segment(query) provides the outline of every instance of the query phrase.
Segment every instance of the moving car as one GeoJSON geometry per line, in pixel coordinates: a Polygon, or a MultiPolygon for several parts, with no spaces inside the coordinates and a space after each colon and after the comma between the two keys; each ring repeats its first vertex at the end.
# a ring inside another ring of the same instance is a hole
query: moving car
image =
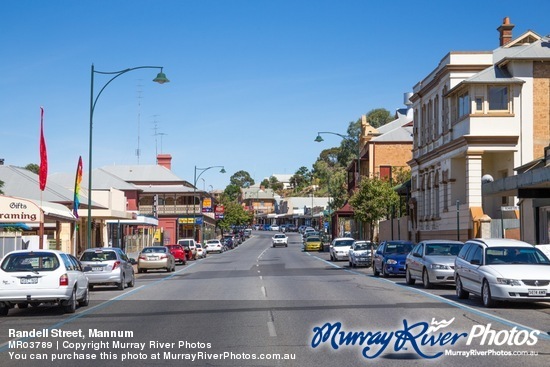
{"type": "Polygon", "coordinates": [[[339,238],[335,238],[330,245],[329,249],[330,255],[330,259],[333,261],[345,260],[349,259],[349,251],[351,247],[355,241],[352,237],[341,237],[339,238]]]}
{"type": "Polygon", "coordinates": [[[274,224],[270,226],[270,230],[273,231],[279,231],[280,227],[278,226],[280,225],[274,224]]]}
{"type": "Polygon", "coordinates": [[[165,246],[153,246],[149,247],[145,247],[140,253],[138,259],[138,273],[146,272],[149,270],[161,269],[165,269],[167,272],[171,272],[175,271],[175,258],[170,252],[169,248],[165,246]]]}
{"type": "Polygon", "coordinates": [[[89,282],[90,291],[96,285],[115,284],[119,290],[123,290],[126,286],[133,287],[135,283],[134,269],[133,266],[134,259],[129,259],[122,249],[118,248],[91,248],[84,251],[80,257],[80,262],[85,266],[90,266],[92,270],[86,273],[89,282]]]}
{"type": "Polygon", "coordinates": [[[272,238],[272,247],[275,247],[279,246],[288,247],[288,237],[284,234],[275,234],[272,238]]]}
{"type": "Polygon", "coordinates": [[[303,244],[304,248],[304,251],[322,251],[323,247],[323,244],[321,238],[317,236],[309,236],[305,241],[303,244]]]}
{"type": "Polygon", "coordinates": [[[374,276],[378,276],[381,274],[385,277],[392,275],[405,275],[405,269],[406,257],[413,247],[413,243],[409,241],[395,240],[390,240],[388,241],[383,241],[376,250],[374,257],[373,270],[374,276]]]}
{"type": "Polygon", "coordinates": [[[454,264],[456,257],[463,246],[463,242],[448,240],[428,240],[418,243],[406,257],[406,283],[410,285],[415,284],[416,280],[422,281],[424,288],[432,288],[433,284],[454,284],[454,264]]]}
{"type": "Polygon", "coordinates": [[[187,254],[184,247],[181,245],[175,244],[171,244],[173,245],[166,245],[170,252],[174,257],[175,261],[180,264],[185,265],[187,261],[187,254]]]}
{"type": "Polygon", "coordinates": [[[455,260],[455,285],[458,298],[463,299],[468,298],[470,293],[481,296],[484,307],[494,307],[497,301],[521,301],[525,302],[542,301],[550,301],[550,260],[543,252],[528,243],[516,240],[491,238],[493,239],[475,239],[467,241],[455,260]]]}
{"type": "Polygon", "coordinates": [[[349,267],[366,266],[371,266],[372,262],[372,254],[371,249],[375,249],[377,247],[370,241],[366,241],[363,240],[359,241],[355,241],[349,250],[349,267]]]}
{"type": "Polygon", "coordinates": [[[89,302],[88,278],[85,273],[92,269],[85,267],[72,255],[57,250],[19,250],[10,252],[4,257],[0,265],[0,316],[6,316],[11,308],[16,305],[20,308],[26,308],[30,305],[35,307],[43,303],[54,303],[58,305],[67,313],[74,313],[77,306],[87,306],[89,302]]]}
{"type": "Polygon", "coordinates": [[[219,239],[212,239],[207,241],[205,245],[205,249],[207,254],[209,253],[216,252],[220,253],[223,252],[223,246],[219,239]]]}

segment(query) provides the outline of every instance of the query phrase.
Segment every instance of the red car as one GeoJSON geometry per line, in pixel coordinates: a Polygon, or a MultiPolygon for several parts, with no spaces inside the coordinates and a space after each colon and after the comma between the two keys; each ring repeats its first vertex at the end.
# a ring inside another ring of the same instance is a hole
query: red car
{"type": "Polygon", "coordinates": [[[168,249],[169,249],[171,254],[174,256],[176,263],[181,263],[179,264],[185,265],[188,258],[188,256],[185,251],[182,245],[173,244],[171,245],[167,245],[168,249]]]}

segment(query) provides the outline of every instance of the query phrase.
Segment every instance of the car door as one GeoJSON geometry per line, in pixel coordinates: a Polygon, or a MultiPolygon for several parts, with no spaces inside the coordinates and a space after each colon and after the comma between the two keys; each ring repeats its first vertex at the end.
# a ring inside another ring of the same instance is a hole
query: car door
{"type": "Polygon", "coordinates": [[[480,245],[474,244],[466,256],[465,261],[463,268],[463,275],[461,276],[463,288],[471,292],[479,294],[481,290],[481,275],[479,271],[479,267],[481,266],[482,262],[483,251],[480,245]]]}
{"type": "Polygon", "coordinates": [[[422,265],[422,260],[421,262],[424,251],[424,244],[420,243],[413,249],[409,257],[409,264],[407,265],[410,273],[413,278],[420,278],[421,276],[423,263],[422,265]]]}
{"type": "Polygon", "coordinates": [[[130,263],[129,259],[124,251],[117,249],[116,252],[117,252],[121,262],[121,266],[123,270],[125,279],[127,280],[132,279],[133,275],[133,267],[130,263]]]}
{"type": "Polygon", "coordinates": [[[375,253],[374,260],[374,268],[380,271],[381,271],[382,267],[383,258],[383,254],[385,250],[385,248],[387,244],[384,241],[377,249],[375,253]]]}
{"type": "Polygon", "coordinates": [[[71,265],[67,270],[69,274],[70,283],[73,287],[76,282],[76,287],[77,299],[82,299],[88,287],[88,281],[86,275],[84,274],[82,265],[79,260],[74,257],[73,255],[67,254],[67,257],[71,265]]]}

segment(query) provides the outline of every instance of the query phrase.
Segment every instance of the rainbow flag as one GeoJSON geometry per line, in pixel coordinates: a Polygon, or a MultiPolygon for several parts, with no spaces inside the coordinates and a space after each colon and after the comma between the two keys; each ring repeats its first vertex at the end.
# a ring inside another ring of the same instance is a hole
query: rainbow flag
{"type": "Polygon", "coordinates": [[[73,213],[77,219],[79,217],[78,213],[78,209],[80,202],[79,200],[80,184],[82,180],[82,159],[80,155],[79,157],[76,174],[74,192],[74,196],[73,213]]]}

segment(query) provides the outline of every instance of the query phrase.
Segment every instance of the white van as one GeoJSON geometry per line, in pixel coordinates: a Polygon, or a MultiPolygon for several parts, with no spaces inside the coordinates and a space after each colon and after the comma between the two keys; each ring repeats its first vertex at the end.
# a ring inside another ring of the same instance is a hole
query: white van
{"type": "Polygon", "coordinates": [[[191,238],[186,238],[188,239],[179,239],[177,243],[180,245],[189,247],[189,248],[191,251],[192,256],[191,259],[194,260],[196,259],[197,255],[196,241],[195,240],[191,238]]]}

